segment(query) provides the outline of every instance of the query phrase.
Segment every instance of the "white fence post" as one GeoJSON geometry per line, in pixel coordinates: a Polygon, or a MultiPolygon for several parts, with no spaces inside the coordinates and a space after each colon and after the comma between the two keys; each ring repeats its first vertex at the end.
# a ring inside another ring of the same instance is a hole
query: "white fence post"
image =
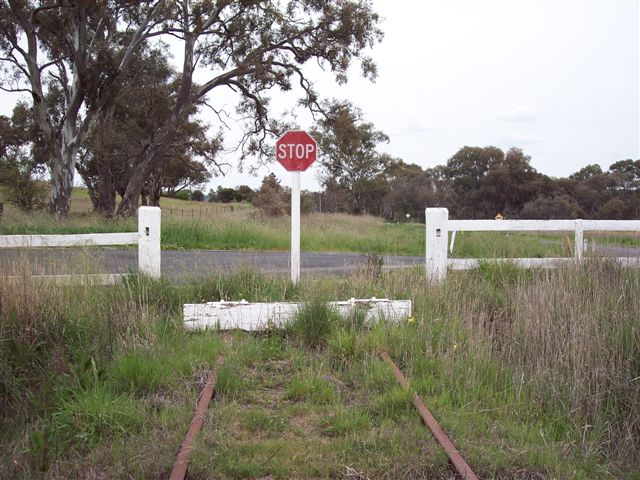
{"type": "Polygon", "coordinates": [[[444,208],[426,208],[425,212],[426,234],[426,273],[428,280],[439,283],[446,279],[447,271],[447,252],[448,230],[447,226],[448,218],[448,209],[444,208]]]}
{"type": "Polygon", "coordinates": [[[138,228],[139,232],[138,251],[138,267],[139,273],[147,275],[153,278],[160,278],[161,272],[161,252],[160,243],[161,209],[158,207],[147,207],[143,206],[138,209],[138,228]]]}
{"type": "Polygon", "coordinates": [[[582,218],[575,220],[575,227],[574,250],[574,257],[577,262],[581,261],[583,256],[584,250],[584,227],[582,218]]]}

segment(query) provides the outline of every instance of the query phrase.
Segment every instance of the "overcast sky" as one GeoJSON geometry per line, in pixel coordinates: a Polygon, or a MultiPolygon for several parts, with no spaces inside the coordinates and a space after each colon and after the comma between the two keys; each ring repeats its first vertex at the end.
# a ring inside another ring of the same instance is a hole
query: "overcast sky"
{"type": "MultiPolygon", "coordinates": [[[[532,165],[539,171],[552,176],[566,176],[591,163],[598,163],[605,169],[618,159],[640,159],[640,10],[638,1],[489,1],[430,0],[426,1],[378,1],[373,6],[383,17],[384,40],[371,51],[379,69],[379,78],[374,84],[360,78],[355,70],[347,87],[336,87],[326,76],[318,79],[317,85],[322,95],[349,99],[361,107],[367,119],[390,136],[391,141],[383,150],[408,162],[430,167],[445,163],[460,147],[494,145],[504,149],[519,147],[532,157],[532,165]]],[[[250,180],[248,176],[235,176],[214,180],[211,185],[233,185],[250,180]]],[[[257,186],[261,177],[272,169],[288,185],[289,179],[278,164],[260,170],[260,178],[250,181],[257,186]]],[[[303,175],[303,187],[318,188],[312,170],[303,175]]]]}
{"type": "MultiPolygon", "coordinates": [[[[553,176],[566,176],[591,163],[599,163],[604,169],[617,160],[640,157],[640,9],[638,0],[568,1],[548,1],[376,0],[373,7],[383,18],[384,39],[370,53],[378,65],[379,77],[375,83],[362,79],[355,68],[347,86],[338,87],[328,75],[317,74],[316,87],[323,96],[349,99],[361,108],[366,119],[390,136],[391,141],[380,150],[428,168],[443,163],[461,147],[494,145],[504,149],[519,147],[532,158],[532,165],[541,172],[553,176]]],[[[289,186],[289,175],[276,163],[260,169],[256,177],[231,171],[227,176],[214,179],[207,187],[249,185],[257,187],[263,176],[273,171],[289,186]]],[[[318,190],[316,173],[313,168],[302,175],[303,188],[318,190]]],[[[14,100],[2,92],[0,114],[9,115],[14,100]]],[[[281,109],[290,106],[294,98],[275,97],[274,106],[281,109]]],[[[309,127],[304,114],[299,117],[303,127],[309,127]]]]}

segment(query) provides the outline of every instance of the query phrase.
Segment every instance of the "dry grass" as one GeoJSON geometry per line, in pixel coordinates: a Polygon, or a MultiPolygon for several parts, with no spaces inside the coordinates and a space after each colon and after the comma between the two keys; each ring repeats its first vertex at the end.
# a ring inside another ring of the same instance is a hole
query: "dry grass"
{"type": "Polygon", "coordinates": [[[571,414],[576,429],[584,432],[583,439],[589,438],[594,430],[596,435],[600,435],[601,449],[606,450],[613,448],[629,456],[637,449],[640,436],[640,311],[640,276],[637,271],[620,269],[608,262],[595,260],[582,268],[567,268],[547,274],[540,279],[535,288],[520,284],[514,289],[510,323],[504,332],[505,344],[501,353],[507,360],[520,367],[532,381],[534,389],[544,393],[538,396],[538,401],[551,401],[555,407],[571,414]]]}
{"type": "MultiPolygon", "coordinates": [[[[358,297],[411,298],[415,321],[355,330],[352,325],[330,325],[311,349],[294,334],[238,335],[227,364],[218,401],[211,409],[192,472],[202,477],[226,478],[308,478],[359,474],[373,478],[412,478],[445,476],[448,470],[442,452],[432,444],[403,393],[374,353],[379,346],[387,348],[467,458],[485,478],[633,478],[640,467],[637,452],[640,448],[640,272],[600,260],[554,270],[526,271],[508,266],[483,265],[476,271],[452,272],[442,288],[427,284],[422,268],[394,271],[364,270],[349,278],[307,278],[296,288],[284,279],[263,277],[249,271],[179,285],[139,278],[119,286],[104,288],[74,287],[52,288],[35,281],[25,264],[14,264],[15,278],[0,278],[0,430],[0,477],[50,477],[157,478],[165,475],[192,413],[198,377],[226,347],[219,333],[188,335],[180,329],[182,303],[245,298],[249,301],[335,299],[358,297]]],[[[309,220],[319,232],[336,227],[366,236],[380,224],[377,219],[313,216],[309,220]]]]}

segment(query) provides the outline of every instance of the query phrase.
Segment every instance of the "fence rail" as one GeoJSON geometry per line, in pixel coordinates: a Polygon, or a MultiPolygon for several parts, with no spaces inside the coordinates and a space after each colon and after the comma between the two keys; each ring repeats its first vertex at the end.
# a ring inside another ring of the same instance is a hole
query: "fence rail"
{"type": "MultiPolygon", "coordinates": [[[[0,248],[70,247],[75,246],[105,246],[138,244],[138,272],[159,279],[161,270],[160,230],[161,222],[161,211],[159,207],[140,207],[138,211],[138,232],[130,232],[54,235],[0,235],[0,248]]],[[[88,279],[97,284],[113,284],[124,275],[119,274],[89,275],[88,279]]],[[[79,275],[53,275],[41,277],[65,284],[84,277],[79,275]]]]}
{"type": "Polygon", "coordinates": [[[5,248],[22,248],[45,247],[61,247],[84,246],[98,245],[101,246],[138,244],[139,235],[137,232],[126,232],[122,233],[79,234],[32,235],[10,235],[0,236],[0,247],[5,248]]]}
{"type": "Polygon", "coordinates": [[[448,227],[449,231],[574,231],[581,224],[583,231],[640,231],[640,220],[448,220],[448,227]]]}
{"type": "MultiPolygon", "coordinates": [[[[525,268],[539,267],[544,268],[554,268],[564,263],[573,262],[582,260],[585,250],[584,231],[627,231],[640,232],[640,220],[584,220],[580,219],[572,220],[448,220],[448,208],[427,208],[425,212],[426,234],[426,273],[429,279],[436,282],[442,282],[446,277],[448,267],[454,270],[466,270],[475,268],[480,264],[481,259],[449,259],[447,253],[448,233],[459,231],[495,231],[506,232],[513,231],[517,232],[536,231],[573,231],[575,239],[574,258],[515,258],[483,259],[484,261],[499,262],[509,262],[525,268]]],[[[640,258],[630,257],[616,257],[615,259],[624,265],[635,266],[640,266],[640,258]]]]}

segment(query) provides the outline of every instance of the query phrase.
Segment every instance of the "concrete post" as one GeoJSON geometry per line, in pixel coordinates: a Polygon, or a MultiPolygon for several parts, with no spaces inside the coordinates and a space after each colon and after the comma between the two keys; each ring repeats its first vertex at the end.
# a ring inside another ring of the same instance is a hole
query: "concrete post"
{"type": "Polygon", "coordinates": [[[577,262],[581,261],[583,257],[584,251],[584,227],[582,218],[575,220],[575,227],[574,250],[574,257],[577,262]]]}
{"type": "Polygon", "coordinates": [[[138,227],[139,231],[138,252],[138,266],[139,273],[147,275],[153,278],[160,278],[161,272],[161,250],[160,246],[161,218],[161,209],[158,207],[147,207],[143,206],[138,209],[138,227]]]}
{"type": "Polygon", "coordinates": [[[427,208],[425,211],[426,235],[426,273],[428,280],[436,283],[440,283],[446,279],[447,271],[447,251],[448,231],[447,227],[448,219],[448,209],[444,208],[427,208]]]}

